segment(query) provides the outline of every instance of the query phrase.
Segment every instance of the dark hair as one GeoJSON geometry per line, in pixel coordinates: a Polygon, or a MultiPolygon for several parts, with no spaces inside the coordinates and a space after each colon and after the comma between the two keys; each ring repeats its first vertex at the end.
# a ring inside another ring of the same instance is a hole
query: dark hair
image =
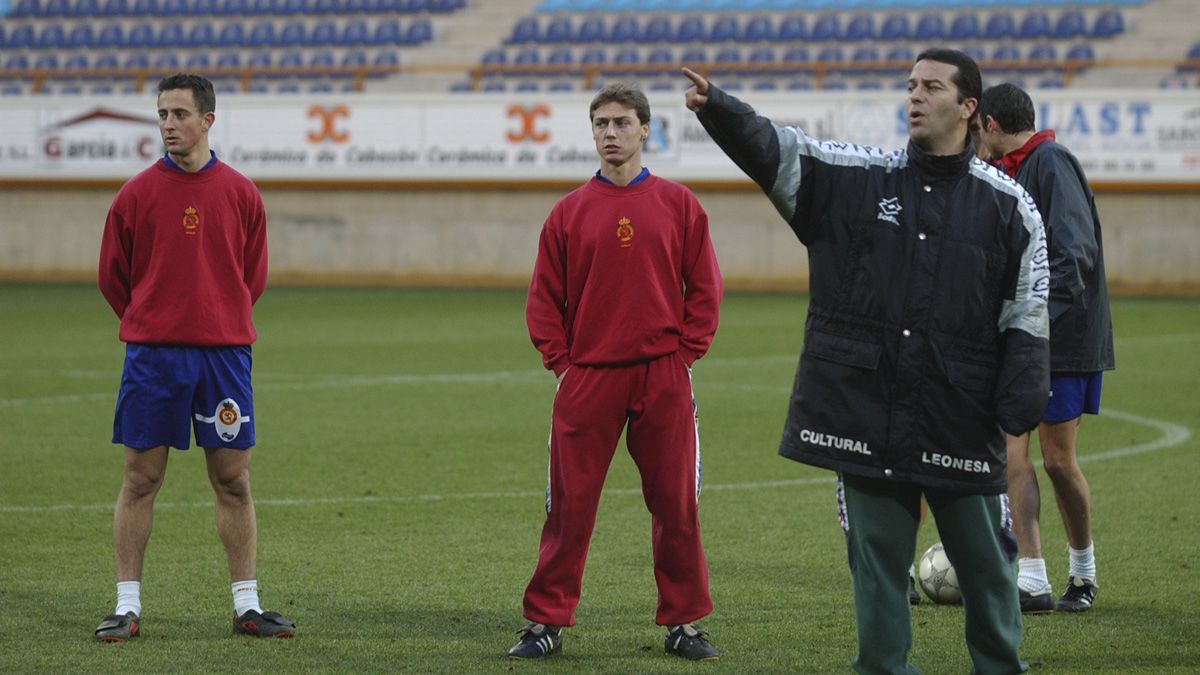
{"type": "Polygon", "coordinates": [[[184,89],[189,89],[193,92],[194,100],[200,115],[215,111],[216,98],[212,82],[206,78],[197,74],[177,73],[166,77],[159,81],[158,88],[159,94],[169,90],[184,89]]]}
{"type": "Polygon", "coordinates": [[[651,116],[649,103],[644,93],[635,86],[622,83],[615,83],[606,86],[597,93],[591,103],[589,110],[589,119],[593,116],[596,109],[608,103],[615,102],[625,107],[634,109],[641,124],[648,124],[651,116]]]}
{"type": "Polygon", "coordinates": [[[1029,95],[1019,87],[1010,83],[1002,83],[993,86],[984,91],[979,103],[978,112],[981,120],[985,120],[990,115],[996,122],[1003,133],[1010,134],[1036,130],[1034,105],[1029,95]]]}
{"type": "Polygon", "coordinates": [[[958,90],[958,102],[961,103],[968,98],[979,100],[982,94],[982,79],[979,67],[973,58],[961,51],[945,48],[930,48],[921,52],[916,58],[915,62],[930,60],[957,66],[957,71],[951,79],[958,90]]]}

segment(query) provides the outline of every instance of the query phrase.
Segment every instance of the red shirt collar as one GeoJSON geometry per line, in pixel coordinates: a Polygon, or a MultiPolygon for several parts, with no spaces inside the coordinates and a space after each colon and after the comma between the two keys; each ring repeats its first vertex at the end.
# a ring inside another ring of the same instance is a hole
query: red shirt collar
{"type": "Polygon", "coordinates": [[[1005,155],[996,163],[1009,177],[1015,177],[1019,168],[1034,149],[1044,142],[1056,140],[1054,130],[1045,130],[1035,134],[1021,147],[1005,155]]]}

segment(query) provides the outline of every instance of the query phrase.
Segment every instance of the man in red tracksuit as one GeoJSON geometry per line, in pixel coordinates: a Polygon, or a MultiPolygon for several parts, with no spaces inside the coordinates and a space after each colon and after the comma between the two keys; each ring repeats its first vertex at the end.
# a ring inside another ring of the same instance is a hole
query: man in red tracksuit
{"type": "Polygon", "coordinates": [[[652,175],[641,164],[642,147],[650,131],[650,107],[643,92],[617,83],[601,90],[590,103],[593,137],[602,163],[594,178],[557,202],[543,226],[526,311],[531,339],[559,380],[553,407],[546,511],[538,564],[524,595],[524,616],[531,622],[508,655],[513,658],[540,658],[557,652],[562,646],[561,627],[574,625],[586,555],[606,474],[623,429],[627,428],[627,446],[640,471],[644,497],[652,516],[653,557],[659,594],[656,622],[668,627],[665,651],[694,661],[720,656],[693,622],[711,613],[707,568],[698,523],[701,464],[690,366],[707,351],[716,329],[723,285],[708,231],[707,216],[692,193],[681,185],[652,175]]]}

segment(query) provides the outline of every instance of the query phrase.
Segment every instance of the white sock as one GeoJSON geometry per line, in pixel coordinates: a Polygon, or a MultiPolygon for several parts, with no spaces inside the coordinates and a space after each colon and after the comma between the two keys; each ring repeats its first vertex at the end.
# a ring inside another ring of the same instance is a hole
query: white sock
{"type": "Polygon", "coordinates": [[[140,581],[125,581],[116,583],[117,593],[117,602],[114,614],[120,615],[124,615],[132,611],[140,617],[141,610],[140,591],[140,581]]]}
{"type": "Polygon", "coordinates": [[[910,578],[914,580],[916,579],[916,574],[915,567],[914,565],[910,565],[909,574],[910,578]]]}
{"type": "Polygon", "coordinates": [[[1094,543],[1090,542],[1085,549],[1079,550],[1069,547],[1069,572],[1070,576],[1091,580],[1094,583],[1096,579],[1096,567],[1094,553],[1094,543]]]}
{"type": "Polygon", "coordinates": [[[1031,558],[1021,557],[1018,562],[1019,570],[1017,582],[1018,588],[1029,593],[1039,593],[1050,588],[1045,562],[1043,558],[1031,558]]]}
{"type": "Polygon", "coordinates": [[[257,581],[253,579],[233,582],[231,587],[234,603],[235,614],[240,617],[247,611],[252,610],[262,613],[258,591],[257,581]]]}

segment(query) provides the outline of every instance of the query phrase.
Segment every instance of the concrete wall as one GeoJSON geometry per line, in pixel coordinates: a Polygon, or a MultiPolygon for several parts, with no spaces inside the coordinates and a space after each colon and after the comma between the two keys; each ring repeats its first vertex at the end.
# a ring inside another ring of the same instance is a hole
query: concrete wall
{"type": "MultiPolygon", "coordinates": [[[[268,212],[272,282],[452,285],[526,285],[542,220],[564,189],[373,189],[340,190],[268,187],[262,189],[268,212]]],[[[1104,231],[1108,277],[1114,292],[1200,293],[1200,193],[1105,193],[1097,195],[1104,231]]],[[[0,187],[0,279],[93,279],[104,215],[118,186],[105,184],[91,187],[0,187]]],[[[730,289],[803,289],[807,272],[805,252],[762,194],[753,189],[698,189],[697,194],[710,216],[715,247],[730,289]]]]}

